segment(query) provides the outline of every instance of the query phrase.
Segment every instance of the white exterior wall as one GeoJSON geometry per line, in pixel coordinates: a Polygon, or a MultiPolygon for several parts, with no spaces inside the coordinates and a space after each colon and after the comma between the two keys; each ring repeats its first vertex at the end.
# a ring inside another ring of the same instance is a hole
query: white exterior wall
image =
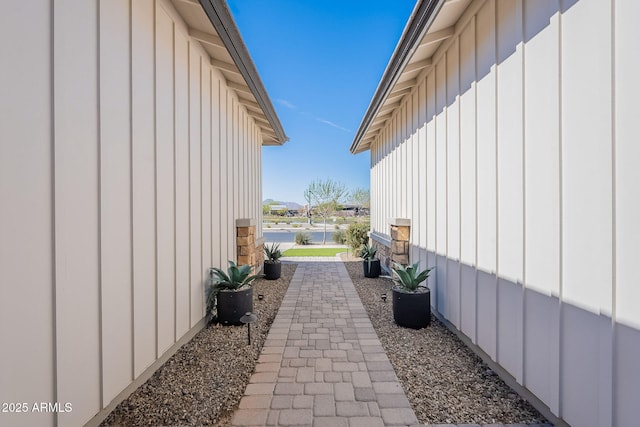
{"type": "Polygon", "coordinates": [[[640,13],[638,2],[609,2],[596,0],[480,0],[473,3],[456,26],[456,34],[435,53],[432,67],[417,78],[419,82],[371,146],[372,228],[376,234],[389,234],[388,218],[411,218],[411,261],[438,268],[430,283],[434,308],[559,416],[574,426],[625,426],[637,423],[637,391],[640,386],[640,368],[635,360],[640,352],[639,272],[634,266],[640,234],[639,148],[635,138],[639,132],[637,98],[639,91],[640,59],[634,41],[640,39],[640,29],[632,19],[640,13]],[[419,117],[408,135],[397,127],[407,118],[419,117]],[[404,161],[402,147],[408,147],[418,161],[404,161]],[[404,198],[406,189],[412,197],[404,198]]]}
{"type": "Polygon", "coordinates": [[[2,339],[0,378],[0,402],[71,402],[72,412],[60,413],[0,414],[0,425],[84,425],[186,334],[203,327],[205,282],[209,266],[225,266],[228,259],[235,260],[235,218],[261,218],[261,133],[198,42],[190,40],[186,26],[168,1],[128,0],[95,1],[78,0],[62,2],[14,3],[0,17],[0,52],[7,66],[0,67],[0,236],[0,335],[2,339]]]}

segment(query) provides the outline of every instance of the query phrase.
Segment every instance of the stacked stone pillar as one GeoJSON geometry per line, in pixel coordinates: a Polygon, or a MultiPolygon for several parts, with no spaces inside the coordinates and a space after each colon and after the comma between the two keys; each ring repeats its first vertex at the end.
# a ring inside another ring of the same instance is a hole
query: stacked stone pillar
{"type": "Polygon", "coordinates": [[[409,256],[410,219],[402,218],[395,218],[390,220],[390,235],[391,239],[390,256],[391,261],[405,266],[410,263],[409,256]]]}
{"type": "Polygon", "coordinates": [[[256,240],[256,223],[255,219],[236,219],[236,234],[237,256],[237,264],[242,265],[247,264],[252,266],[254,273],[260,271],[263,259],[262,254],[262,239],[256,240]]]}

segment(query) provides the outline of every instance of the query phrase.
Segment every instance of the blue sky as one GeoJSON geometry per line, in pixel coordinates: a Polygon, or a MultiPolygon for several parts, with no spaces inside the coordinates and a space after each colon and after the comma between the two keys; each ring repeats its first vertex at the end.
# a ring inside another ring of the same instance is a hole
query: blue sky
{"type": "Polygon", "coordinates": [[[283,147],[263,147],[263,198],[304,203],[303,192],[311,181],[329,178],[343,183],[349,188],[369,188],[369,152],[351,156],[349,149],[351,142],[414,5],[414,0],[228,0],[232,14],[286,132],[290,139],[283,147]]]}

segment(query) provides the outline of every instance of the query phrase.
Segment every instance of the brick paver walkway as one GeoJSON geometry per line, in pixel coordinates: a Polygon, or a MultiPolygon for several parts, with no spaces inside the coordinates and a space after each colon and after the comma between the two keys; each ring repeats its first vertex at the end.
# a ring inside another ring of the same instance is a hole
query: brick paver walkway
{"type": "Polygon", "coordinates": [[[402,389],[343,264],[333,257],[309,262],[300,262],[267,338],[254,373],[232,421],[234,426],[252,426],[275,425],[281,426],[346,427],[408,426],[419,424],[402,389]]]}

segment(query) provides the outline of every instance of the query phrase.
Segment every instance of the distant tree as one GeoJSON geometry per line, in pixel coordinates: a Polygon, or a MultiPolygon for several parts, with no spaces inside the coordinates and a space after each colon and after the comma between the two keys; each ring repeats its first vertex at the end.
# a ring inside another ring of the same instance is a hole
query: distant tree
{"type": "Polygon", "coordinates": [[[304,197],[307,203],[306,208],[306,212],[308,219],[308,223],[312,225],[312,218],[311,211],[313,199],[309,189],[308,187],[304,192],[304,197]]]}
{"type": "Polygon", "coordinates": [[[363,208],[370,208],[370,194],[369,190],[362,188],[357,188],[351,192],[351,203],[358,205],[363,208]]]}
{"type": "Polygon", "coordinates": [[[314,212],[323,218],[324,222],[323,244],[326,244],[326,234],[327,218],[338,209],[340,205],[349,196],[345,186],[341,183],[328,179],[324,181],[320,180],[311,182],[305,192],[305,199],[308,197],[311,202],[310,204],[313,208],[314,212]]]}

